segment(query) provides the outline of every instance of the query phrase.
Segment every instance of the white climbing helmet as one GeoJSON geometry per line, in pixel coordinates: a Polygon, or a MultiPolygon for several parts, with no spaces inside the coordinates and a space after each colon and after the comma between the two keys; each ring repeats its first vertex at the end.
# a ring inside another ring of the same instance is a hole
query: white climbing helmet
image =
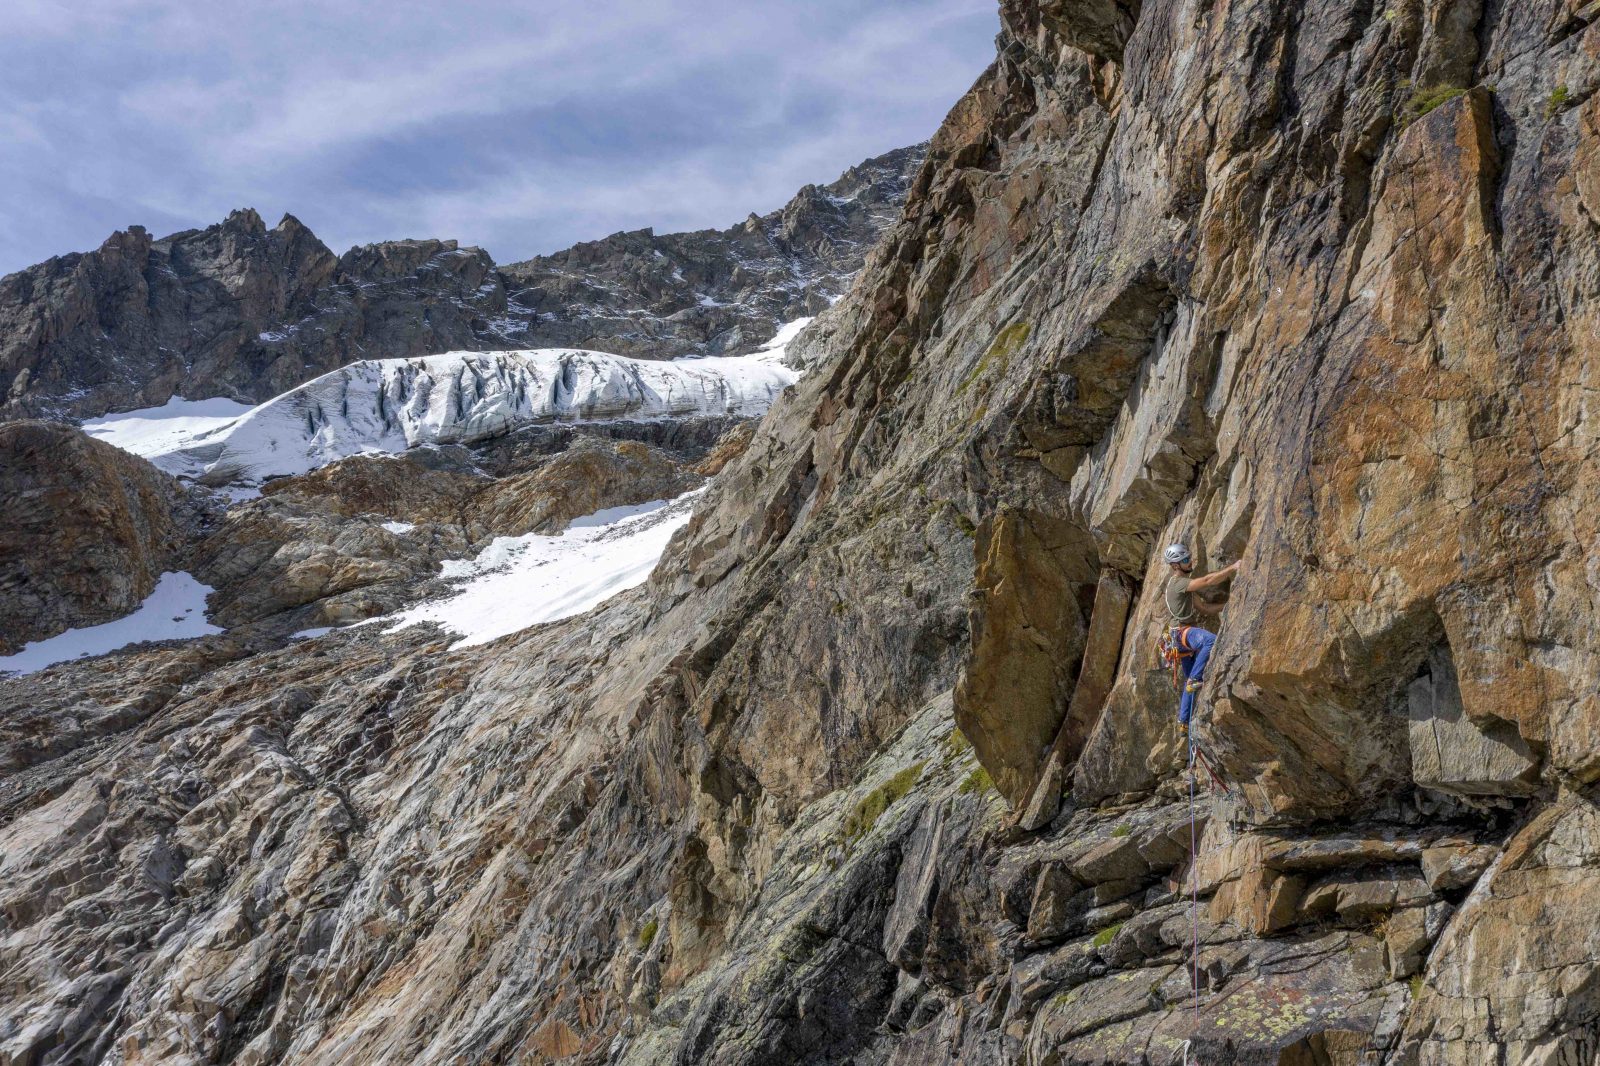
{"type": "Polygon", "coordinates": [[[1173,543],[1164,550],[1163,557],[1166,563],[1178,565],[1187,565],[1191,559],[1189,549],[1182,543],[1173,543]]]}

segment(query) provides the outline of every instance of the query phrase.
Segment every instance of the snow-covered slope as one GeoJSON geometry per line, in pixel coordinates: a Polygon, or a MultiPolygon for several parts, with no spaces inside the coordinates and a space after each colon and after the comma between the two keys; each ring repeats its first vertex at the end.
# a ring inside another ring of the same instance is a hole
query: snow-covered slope
{"type": "Polygon", "coordinates": [[[185,572],[163,573],[150,596],[133,612],[119,619],[96,626],[72,629],[45,640],[30,643],[16,654],[0,658],[0,675],[11,672],[29,673],[69,659],[97,656],[138,642],[198,637],[223,631],[206,620],[206,598],[213,590],[185,572]]]}
{"type": "Polygon", "coordinates": [[[535,534],[498,538],[475,559],[445,562],[441,576],[461,582],[452,594],[417,606],[379,621],[390,623],[387,632],[430,621],[461,636],[452,649],[482,644],[533,625],[581,614],[614,595],[646,580],[673,534],[688,521],[700,489],[673,500],[609,509],[574,521],[560,536],[535,534]]]}
{"type": "Polygon", "coordinates": [[[252,406],[221,398],[192,401],[175,396],[162,406],[108,415],[84,422],[81,427],[88,434],[124,450],[148,457],[184,447],[199,434],[225,426],[253,410],[252,406]]]}
{"type": "Polygon", "coordinates": [[[256,484],[269,477],[302,473],[347,456],[374,451],[397,451],[423,444],[476,442],[528,424],[561,421],[647,420],[699,416],[758,416],[797,375],[781,364],[781,343],[755,355],[652,361],[577,350],[549,349],[503,352],[455,352],[421,358],[361,361],[331,372],[221,424],[201,419],[156,431],[161,409],[102,419],[84,428],[148,459],[166,471],[214,485],[256,484]]]}

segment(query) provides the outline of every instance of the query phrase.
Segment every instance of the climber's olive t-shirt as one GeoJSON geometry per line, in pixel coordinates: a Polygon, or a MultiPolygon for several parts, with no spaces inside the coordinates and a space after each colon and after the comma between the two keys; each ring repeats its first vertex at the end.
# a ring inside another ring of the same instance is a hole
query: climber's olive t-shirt
{"type": "Polygon", "coordinates": [[[1180,574],[1174,574],[1169,578],[1164,591],[1165,603],[1174,624],[1193,625],[1198,621],[1198,614],[1193,603],[1193,594],[1189,591],[1190,577],[1180,574]]]}

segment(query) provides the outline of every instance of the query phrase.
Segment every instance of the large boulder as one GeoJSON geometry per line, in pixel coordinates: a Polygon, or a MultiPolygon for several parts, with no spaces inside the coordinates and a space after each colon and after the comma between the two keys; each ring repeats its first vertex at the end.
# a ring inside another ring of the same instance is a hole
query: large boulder
{"type": "Polygon", "coordinates": [[[673,498],[698,486],[704,480],[695,469],[660,449],[637,441],[614,441],[585,437],[576,439],[568,449],[531,473],[506,478],[485,489],[473,502],[473,528],[493,536],[514,536],[530,532],[559,533],[574,519],[606,509],[673,498]]]}
{"type": "Polygon", "coordinates": [[[161,572],[178,567],[186,534],[198,518],[198,507],[178,482],[142,459],[62,425],[27,421],[0,424],[0,551],[0,653],[13,652],[29,641],[45,638],[69,628],[104,623],[130,612],[151,593],[161,572]]]}

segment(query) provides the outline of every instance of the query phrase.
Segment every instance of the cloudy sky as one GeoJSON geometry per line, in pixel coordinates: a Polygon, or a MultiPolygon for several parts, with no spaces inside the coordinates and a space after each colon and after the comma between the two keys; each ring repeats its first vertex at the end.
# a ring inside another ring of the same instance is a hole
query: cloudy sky
{"type": "Polygon", "coordinates": [[[651,225],[662,231],[725,225],[781,205],[802,183],[829,181],[850,163],[926,137],[993,56],[995,0],[520,0],[442,3],[402,0],[3,0],[0,4],[0,274],[59,253],[96,247],[112,230],[140,223],[158,234],[218,221],[234,207],[255,206],[270,223],[292,211],[334,248],[397,237],[442,236],[484,246],[502,263],[622,229],[651,225]]]}

